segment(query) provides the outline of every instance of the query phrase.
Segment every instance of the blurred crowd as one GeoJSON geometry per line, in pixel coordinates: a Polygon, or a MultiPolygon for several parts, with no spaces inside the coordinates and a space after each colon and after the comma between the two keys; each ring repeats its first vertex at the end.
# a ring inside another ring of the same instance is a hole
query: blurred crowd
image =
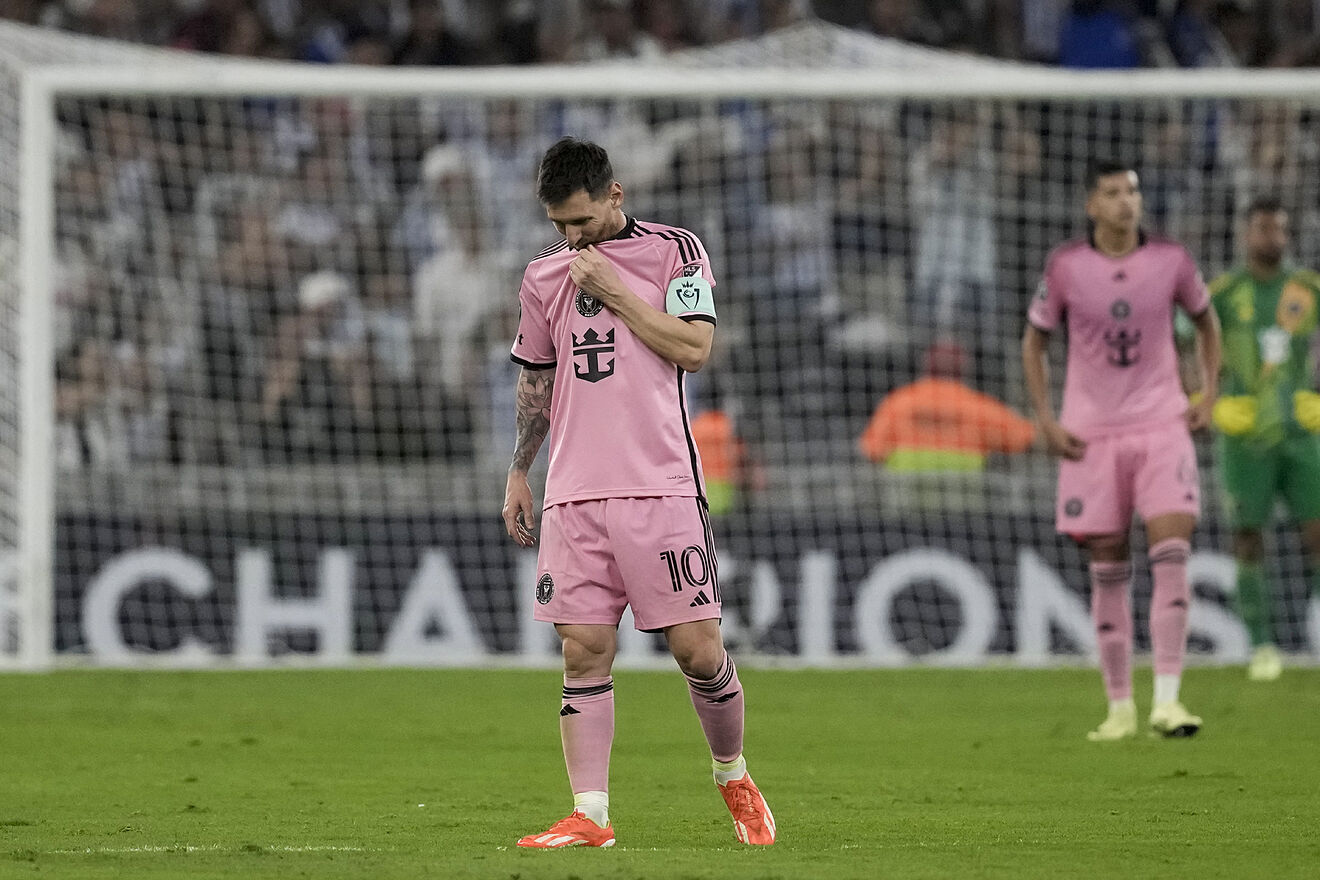
{"type": "Polygon", "coordinates": [[[917,354],[938,338],[964,346],[977,388],[1020,402],[1016,345],[1026,304],[1050,246],[1081,231],[1080,171],[1092,152],[1138,155],[1150,227],[1185,240],[1209,273],[1231,261],[1234,214],[1254,193],[1270,188],[1289,194],[1306,260],[1320,241],[1320,114],[1297,103],[1208,101],[1126,103],[854,101],[488,101],[397,97],[372,99],[66,99],[61,103],[56,188],[59,454],[65,468],[149,460],[228,465],[331,461],[508,458],[516,369],[509,361],[520,275],[528,259],[557,236],[531,192],[535,164],[544,146],[568,131],[609,147],[631,211],[699,231],[716,267],[721,340],[712,364],[691,379],[694,411],[722,408],[773,461],[852,453],[852,441],[880,396],[913,376],[917,354]]]}
{"type": "Polygon", "coordinates": [[[102,37],[228,55],[328,63],[419,65],[523,64],[600,60],[604,58],[658,58],[674,51],[769,33],[813,18],[904,41],[1008,59],[1060,64],[1067,67],[1212,66],[1314,66],[1320,62],[1320,5],[1314,0],[534,0],[1,0],[0,17],[102,37]]]}
{"type": "MultiPolygon", "coordinates": [[[[64,468],[128,467],[137,462],[265,466],[323,462],[508,461],[516,368],[509,361],[519,279],[528,259],[556,236],[531,193],[535,164],[545,146],[568,132],[609,148],[632,213],[695,230],[717,269],[720,342],[710,367],[690,379],[693,413],[722,412],[765,465],[856,457],[855,442],[878,399],[919,374],[921,352],[940,339],[965,349],[972,386],[1021,405],[1015,363],[1022,316],[1050,246],[1081,230],[1079,173],[1096,151],[1134,158],[1141,169],[1149,226],[1185,241],[1208,273],[1232,261],[1234,213],[1263,189],[1287,195],[1306,262],[1320,242],[1320,106],[1275,101],[1017,102],[842,101],[484,101],[402,96],[370,99],[64,99],[60,105],[57,169],[57,453],[64,468]]],[[[437,45],[468,61],[526,61],[609,55],[615,40],[581,37],[615,14],[656,50],[748,34],[806,12],[793,2],[689,4],[704,15],[681,17],[682,0],[635,4],[686,26],[662,41],[655,21],[617,3],[192,3],[142,25],[150,0],[27,4],[32,14],[80,30],[245,54],[362,61],[365,39],[379,60],[448,64],[437,45]],[[426,25],[397,39],[395,14],[426,25]],[[549,41],[550,24],[578,37],[549,41]],[[547,52],[546,42],[575,48],[566,56],[547,52]]],[[[965,34],[999,34],[957,3],[834,3],[867,15],[872,27],[935,45],[966,46],[965,34]]],[[[1060,56],[1085,15],[1114,15],[1110,3],[1060,5],[1060,56]]],[[[1177,14],[1222,23],[1236,4],[1181,3],[1177,14]]],[[[998,46],[1004,54],[1044,58],[1021,39],[998,46]]],[[[1169,40],[1164,48],[1181,59],[1195,40],[1169,40]]],[[[1282,40],[1255,61],[1281,63],[1282,40]]],[[[1003,12],[1007,4],[985,2],[977,15],[1003,12]]],[[[1023,3],[1035,15],[1052,4],[1023,3]]]]}

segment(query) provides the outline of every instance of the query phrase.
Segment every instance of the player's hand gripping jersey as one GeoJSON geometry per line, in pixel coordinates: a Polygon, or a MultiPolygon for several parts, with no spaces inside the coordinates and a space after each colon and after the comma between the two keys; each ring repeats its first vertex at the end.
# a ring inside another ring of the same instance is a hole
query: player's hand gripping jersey
{"type": "Polygon", "coordinates": [[[1052,253],[1028,316],[1034,326],[1049,333],[1065,321],[1069,332],[1067,368],[1060,423],[1083,438],[1106,435],[1141,426],[1162,424],[1182,417],[1189,405],[1179,382],[1173,327],[1175,302],[1192,315],[1200,315],[1209,305],[1208,293],[1193,259],[1181,245],[1158,237],[1143,237],[1140,246],[1122,257],[1108,257],[1084,239],[1063,244],[1052,253]]]}
{"type": "MultiPolygon", "coordinates": [[[[557,368],[550,415],[549,466],[544,503],[546,507],[567,502],[617,497],[704,496],[698,453],[690,431],[683,393],[684,371],[651,350],[598,300],[582,292],[570,279],[569,266],[578,254],[563,241],[544,250],[528,264],[520,291],[521,316],[511,358],[526,368],[557,368]]],[[[621,232],[595,247],[611,263],[626,286],[652,307],[685,320],[716,321],[712,292],[714,281],[705,249],[695,235],[685,230],[654,223],[641,223],[630,217],[621,232]]]]}

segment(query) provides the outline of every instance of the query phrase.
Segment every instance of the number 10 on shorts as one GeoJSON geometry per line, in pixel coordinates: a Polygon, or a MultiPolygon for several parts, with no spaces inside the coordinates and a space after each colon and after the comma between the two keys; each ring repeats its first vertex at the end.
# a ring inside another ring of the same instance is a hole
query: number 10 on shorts
{"type": "Polygon", "coordinates": [[[710,580],[709,563],[705,549],[697,545],[690,545],[679,552],[672,550],[665,550],[660,555],[667,565],[671,581],[672,591],[681,593],[685,583],[695,587],[705,586],[710,580]]]}

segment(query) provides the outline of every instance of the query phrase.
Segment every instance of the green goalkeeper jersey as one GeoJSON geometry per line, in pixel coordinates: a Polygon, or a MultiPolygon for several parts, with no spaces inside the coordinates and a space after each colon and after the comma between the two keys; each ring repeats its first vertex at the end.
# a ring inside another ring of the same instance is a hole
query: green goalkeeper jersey
{"type": "Polygon", "coordinates": [[[1220,394],[1253,396],[1257,399],[1257,417],[1254,429],[1242,439],[1257,445],[1271,446],[1286,438],[1307,434],[1293,416],[1293,393],[1298,389],[1314,389],[1314,373],[1310,352],[1317,325],[1317,300],[1320,296],[1320,273],[1285,265],[1273,280],[1257,281],[1244,266],[1217,277],[1210,286],[1212,301],[1221,324],[1223,353],[1220,394]]]}

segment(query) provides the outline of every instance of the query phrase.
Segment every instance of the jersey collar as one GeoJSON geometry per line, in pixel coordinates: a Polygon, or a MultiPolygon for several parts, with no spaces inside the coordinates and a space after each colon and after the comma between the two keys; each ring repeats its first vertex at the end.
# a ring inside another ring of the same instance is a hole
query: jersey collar
{"type": "Polygon", "coordinates": [[[630,238],[635,236],[636,220],[632,217],[625,214],[625,223],[619,232],[604,241],[612,241],[630,238]]]}
{"type": "MultiPolygon", "coordinates": [[[[1095,230],[1093,224],[1088,223],[1087,236],[1087,240],[1090,247],[1094,250],[1099,251],[1095,238],[1095,230]]],[[[1147,244],[1148,236],[1144,229],[1139,227],[1138,230],[1138,242],[1136,250],[1147,244]]]]}

